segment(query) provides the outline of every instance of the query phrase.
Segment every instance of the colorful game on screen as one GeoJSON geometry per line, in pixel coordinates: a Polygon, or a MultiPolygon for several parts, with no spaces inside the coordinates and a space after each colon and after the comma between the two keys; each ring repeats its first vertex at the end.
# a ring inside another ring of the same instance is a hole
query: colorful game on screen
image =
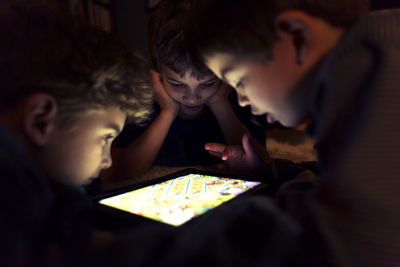
{"type": "Polygon", "coordinates": [[[101,200],[100,203],[109,206],[169,224],[177,226],[204,212],[217,206],[254,187],[261,183],[257,182],[226,178],[196,174],[190,174],[184,176],[115,196],[101,200]]]}

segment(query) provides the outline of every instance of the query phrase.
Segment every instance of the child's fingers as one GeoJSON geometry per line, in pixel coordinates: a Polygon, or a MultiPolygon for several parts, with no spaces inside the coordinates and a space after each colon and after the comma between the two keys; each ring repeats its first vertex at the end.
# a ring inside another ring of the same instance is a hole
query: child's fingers
{"type": "Polygon", "coordinates": [[[251,142],[251,136],[247,133],[245,133],[242,138],[242,142],[243,148],[245,152],[247,158],[251,160],[255,157],[257,157],[257,152],[256,152],[254,147],[252,143],[251,142]]]}
{"type": "Polygon", "coordinates": [[[216,152],[221,154],[226,148],[227,146],[223,144],[217,143],[206,143],[205,148],[207,150],[210,152],[211,151],[216,152]]]}
{"type": "Polygon", "coordinates": [[[233,152],[230,148],[229,150],[229,146],[227,149],[222,152],[222,157],[221,155],[222,160],[227,160],[232,156],[233,152]]]}
{"type": "Polygon", "coordinates": [[[240,146],[233,145],[231,146],[227,146],[225,150],[222,153],[222,158],[223,160],[227,160],[231,158],[242,158],[244,153],[244,151],[242,147],[240,146]]]}
{"type": "Polygon", "coordinates": [[[209,152],[218,153],[223,160],[227,160],[232,157],[242,157],[244,152],[242,147],[240,146],[227,146],[223,144],[215,143],[208,143],[205,145],[205,149],[209,151],[209,152]]]}
{"type": "Polygon", "coordinates": [[[160,76],[160,74],[154,70],[150,70],[150,73],[152,77],[152,83],[154,90],[154,97],[156,101],[160,106],[162,109],[166,109],[171,107],[172,105],[172,109],[175,109],[175,101],[171,99],[165,90],[164,86],[161,81],[160,76]]]}
{"type": "Polygon", "coordinates": [[[208,153],[213,156],[220,158],[222,157],[222,153],[209,150],[208,153]]]}
{"type": "Polygon", "coordinates": [[[152,77],[152,82],[155,89],[159,89],[163,88],[162,81],[161,83],[160,77],[158,72],[154,70],[150,70],[150,73],[152,77]]]}
{"type": "Polygon", "coordinates": [[[262,161],[267,163],[270,162],[270,157],[266,148],[260,144],[255,140],[247,133],[246,132],[243,136],[242,141],[243,148],[245,152],[247,161],[252,163],[253,164],[262,161]]]}

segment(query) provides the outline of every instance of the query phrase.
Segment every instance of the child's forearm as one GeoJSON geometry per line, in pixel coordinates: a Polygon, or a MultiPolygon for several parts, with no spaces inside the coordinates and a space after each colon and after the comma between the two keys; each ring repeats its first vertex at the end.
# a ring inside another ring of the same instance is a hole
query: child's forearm
{"type": "Polygon", "coordinates": [[[209,106],[216,118],[223,133],[225,140],[228,145],[241,145],[241,139],[243,135],[247,130],[238,118],[234,112],[231,105],[228,101],[222,101],[209,106]]]}
{"type": "Polygon", "coordinates": [[[168,112],[162,111],[160,113],[150,126],[136,139],[128,146],[124,149],[120,149],[115,153],[114,162],[115,160],[113,175],[114,175],[120,178],[126,178],[142,174],[148,170],[153,164],[163,143],[172,123],[177,115],[168,112]]]}

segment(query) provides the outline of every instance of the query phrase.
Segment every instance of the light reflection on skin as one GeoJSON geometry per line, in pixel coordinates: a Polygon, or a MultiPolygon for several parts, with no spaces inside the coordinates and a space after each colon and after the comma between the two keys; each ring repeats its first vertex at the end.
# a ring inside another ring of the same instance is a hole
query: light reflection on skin
{"type": "MultiPolygon", "coordinates": [[[[278,121],[283,125],[289,127],[294,126],[302,122],[305,117],[307,111],[300,108],[290,96],[295,85],[301,77],[299,67],[296,63],[290,64],[290,58],[285,56],[279,61],[263,62],[259,60],[238,60],[230,54],[218,53],[207,58],[207,65],[216,75],[234,87],[238,94],[238,101],[241,106],[245,106],[250,105],[253,115],[260,115],[265,114],[268,122],[272,123],[278,121]]],[[[284,50],[283,48],[278,47],[277,49],[284,50]]]]}
{"type": "Polygon", "coordinates": [[[72,128],[67,129],[55,126],[51,137],[42,154],[42,163],[45,164],[45,172],[50,176],[62,183],[79,185],[88,183],[98,176],[100,171],[111,166],[112,162],[110,154],[111,143],[123,128],[126,117],[126,113],[115,107],[111,107],[104,110],[98,111],[93,111],[83,114],[72,128]]]}

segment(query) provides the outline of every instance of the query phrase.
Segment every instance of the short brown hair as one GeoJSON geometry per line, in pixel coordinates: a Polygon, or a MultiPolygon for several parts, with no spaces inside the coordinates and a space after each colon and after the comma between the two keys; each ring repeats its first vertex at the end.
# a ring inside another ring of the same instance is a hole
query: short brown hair
{"type": "Polygon", "coordinates": [[[133,56],[115,37],[90,27],[85,22],[62,11],[57,5],[48,3],[56,1],[24,1],[18,0],[3,2],[0,7],[0,81],[1,92],[0,103],[1,110],[5,110],[14,106],[23,98],[35,92],[43,92],[53,95],[56,101],[62,121],[68,121],[85,111],[93,109],[102,109],[112,106],[117,106],[138,122],[148,116],[152,103],[152,91],[149,85],[149,78],[142,60],[137,56],[133,56]]]}
{"type": "Polygon", "coordinates": [[[187,16],[194,0],[162,0],[157,7],[152,13],[148,25],[148,39],[150,59],[154,67],[158,70],[162,63],[182,77],[190,70],[191,75],[199,79],[206,75],[211,75],[212,73],[205,65],[201,64],[193,65],[193,61],[197,61],[196,56],[192,51],[189,40],[187,37],[187,31],[191,31],[187,24],[188,19],[187,16]]]}
{"type": "Polygon", "coordinates": [[[218,52],[222,52],[233,53],[245,57],[249,55],[261,56],[265,58],[269,58],[273,57],[271,49],[272,45],[277,39],[274,22],[278,14],[286,10],[297,10],[305,12],[313,16],[318,17],[335,26],[346,28],[350,27],[359,17],[367,12],[369,8],[369,0],[249,0],[200,0],[195,2],[192,8],[189,17],[191,26],[190,37],[192,44],[198,49],[194,52],[204,55],[208,55],[218,52]]]}

